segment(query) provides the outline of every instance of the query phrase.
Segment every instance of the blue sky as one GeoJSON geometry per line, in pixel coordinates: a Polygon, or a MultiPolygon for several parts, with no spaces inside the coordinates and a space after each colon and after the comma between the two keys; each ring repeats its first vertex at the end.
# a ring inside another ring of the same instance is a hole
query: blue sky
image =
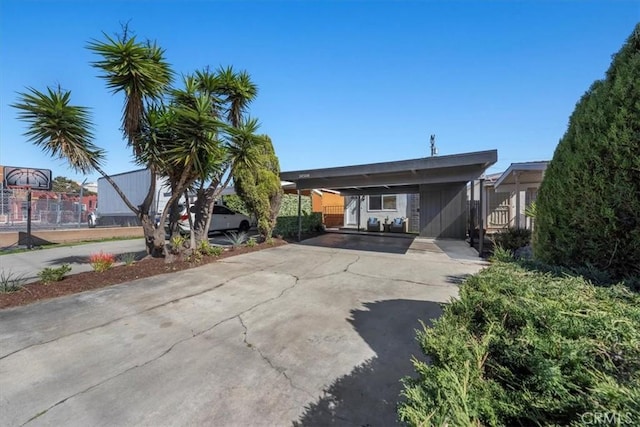
{"type": "MultiPolygon", "coordinates": [[[[25,140],[25,125],[16,119],[16,111],[9,106],[28,85],[41,90],[58,84],[72,92],[72,103],[91,107],[97,144],[108,151],[107,173],[118,173],[136,168],[119,130],[123,96],[111,94],[88,62],[96,58],[85,48],[87,41],[120,31],[120,24],[126,22],[139,38],[156,40],[166,51],[167,58],[177,73],[188,73],[206,66],[230,65],[249,72],[260,90],[250,112],[262,122],[261,131],[271,136],[283,171],[416,158],[429,156],[429,134],[435,134],[440,155],[497,148],[499,161],[489,172],[505,170],[511,162],[550,159],[577,101],[594,80],[602,78],[611,61],[640,18],[640,1],[336,1],[27,1],[1,0],[0,7],[0,164],[52,169],[54,176],[63,175],[79,180],[86,178],[68,169],[63,161],[51,159],[25,140]]],[[[90,182],[100,175],[91,173],[90,182]]]]}

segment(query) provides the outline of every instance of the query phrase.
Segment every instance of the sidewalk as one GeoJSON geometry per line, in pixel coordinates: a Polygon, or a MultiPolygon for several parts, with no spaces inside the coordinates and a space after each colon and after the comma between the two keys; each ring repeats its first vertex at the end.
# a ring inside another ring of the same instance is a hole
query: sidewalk
{"type": "MultiPolygon", "coordinates": [[[[67,263],[73,269],[68,275],[93,270],[88,261],[89,256],[100,251],[113,254],[119,259],[124,254],[135,254],[136,259],[140,259],[147,255],[143,238],[137,239],[107,241],[92,243],[83,243],[72,246],[52,247],[44,249],[34,249],[29,251],[12,254],[0,255],[0,271],[4,271],[5,275],[12,272],[13,277],[22,275],[27,284],[38,280],[37,274],[47,267],[57,267],[67,263]]],[[[209,238],[210,243],[217,246],[229,246],[230,244],[225,234],[217,234],[209,238]]],[[[251,230],[248,235],[257,236],[256,230],[251,230]]]]}
{"type": "Polygon", "coordinates": [[[73,269],[69,274],[73,274],[86,271],[91,271],[92,267],[88,264],[88,259],[91,254],[100,252],[111,253],[118,257],[128,253],[135,253],[137,260],[146,255],[144,239],[133,239],[131,240],[122,240],[80,244],[73,246],[67,246],[43,249],[38,249],[12,254],[0,255],[0,268],[5,274],[12,273],[14,277],[22,275],[27,283],[38,280],[37,273],[48,267],[57,267],[66,263],[73,269]]]}

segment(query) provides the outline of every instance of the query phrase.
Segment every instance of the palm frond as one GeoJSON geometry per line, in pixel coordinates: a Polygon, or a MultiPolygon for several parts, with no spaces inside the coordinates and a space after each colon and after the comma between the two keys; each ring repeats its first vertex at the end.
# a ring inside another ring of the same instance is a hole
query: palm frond
{"type": "Polygon", "coordinates": [[[104,151],[93,144],[93,127],[90,117],[89,110],[85,107],[70,105],[71,91],[62,91],[59,87],[55,90],[47,87],[47,93],[41,92],[33,88],[27,88],[29,92],[19,93],[19,101],[11,106],[19,110],[18,119],[27,123],[29,127],[25,135],[29,141],[40,147],[44,152],[51,156],[66,160],[73,169],[86,173],[90,172],[104,160],[104,151]]]}
{"type": "Polygon", "coordinates": [[[249,105],[255,98],[258,92],[257,86],[252,82],[250,76],[246,71],[236,72],[230,66],[225,68],[222,67],[218,69],[217,74],[219,85],[218,92],[223,98],[224,103],[227,104],[227,120],[232,126],[237,127],[241,125],[243,115],[246,111],[249,105]]]}
{"type": "Polygon", "coordinates": [[[259,162],[265,141],[264,136],[256,134],[260,126],[258,119],[249,118],[241,122],[238,127],[229,127],[227,130],[228,136],[226,147],[232,167],[232,175],[238,168],[249,169],[255,169],[259,162]]]}
{"type": "Polygon", "coordinates": [[[193,104],[175,105],[176,120],[175,125],[175,139],[166,152],[166,156],[175,168],[190,168],[199,176],[205,175],[210,168],[208,164],[222,157],[222,144],[218,137],[220,129],[223,124],[210,115],[212,99],[205,95],[200,95],[192,98],[193,104]]]}
{"type": "Polygon", "coordinates": [[[92,62],[92,66],[102,71],[101,77],[106,81],[107,87],[115,93],[121,92],[125,93],[125,102],[122,119],[123,125],[122,129],[130,145],[134,146],[136,155],[140,155],[140,149],[137,145],[137,139],[139,135],[144,117],[145,104],[147,100],[160,100],[168,89],[172,81],[173,73],[169,64],[164,57],[165,51],[152,42],[140,43],[133,37],[122,40],[116,40],[104,34],[106,41],[91,40],[86,48],[103,58],[92,62]]]}

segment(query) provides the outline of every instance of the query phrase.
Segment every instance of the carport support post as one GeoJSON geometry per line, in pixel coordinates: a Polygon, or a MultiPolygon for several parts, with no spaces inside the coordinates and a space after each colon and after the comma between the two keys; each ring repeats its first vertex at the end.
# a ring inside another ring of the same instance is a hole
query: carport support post
{"type": "Polygon", "coordinates": [[[357,215],[357,230],[360,231],[361,231],[360,223],[361,219],[360,215],[361,207],[361,197],[359,194],[357,197],[357,204],[356,202],[358,214],[357,215]]]}
{"type": "Polygon", "coordinates": [[[475,197],[474,190],[475,184],[475,180],[472,180],[471,183],[470,194],[469,227],[470,242],[470,246],[473,247],[474,243],[475,223],[474,219],[475,197]]]}
{"type": "Polygon", "coordinates": [[[516,204],[515,225],[517,229],[520,229],[520,196],[519,177],[519,173],[515,171],[514,170],[515,184],[516,200],[516,204]]]}
{"type": "Polygon", "coordinates": [[[298,198],[298,241],[301,241],[302,220],[301,217],[301,193],[300,189],[297,190],[298,198]]]}
{"type": "Polygon", "coordinates": [[[484,178],[479,179],[479,256],[482,257],[483,250],[484,236],[484,203],[483,190],[484,178]]]}

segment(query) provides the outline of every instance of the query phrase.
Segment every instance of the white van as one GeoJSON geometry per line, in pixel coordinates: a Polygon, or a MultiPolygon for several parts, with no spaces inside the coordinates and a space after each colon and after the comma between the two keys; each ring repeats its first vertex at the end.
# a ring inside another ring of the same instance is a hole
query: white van
{"type": "MultiPolygon", "coordinates": [[[[225,206],[216,204],[213,208],[211,221],[209,229],[209,233],[229,231],[234,230],[246,232],[251,228],[251,219],[245,215],[234,211],[225,206]]],[[[189,219],[185,204],[180,204],[179,209],[180,215],[178,225],[181,233],[186,234],[190,233],[189,219]]],[[[195,216],[193,212],[191,212],[191,217],[193,222],[195,216]]],[[[168,223],[164,226],[168,228],[168,223]]]]}

